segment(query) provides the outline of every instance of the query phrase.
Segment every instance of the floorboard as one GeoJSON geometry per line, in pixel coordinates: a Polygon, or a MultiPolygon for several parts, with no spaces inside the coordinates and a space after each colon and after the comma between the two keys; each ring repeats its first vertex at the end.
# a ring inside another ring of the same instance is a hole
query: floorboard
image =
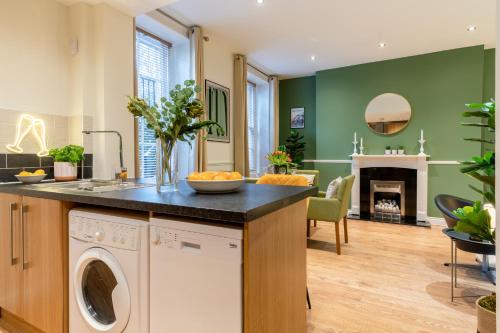
{"type": "MultiPolygon", "coordinates": [[[[317,228],[311,228],[312,239],[308,241],[308,284],[313,308],[308,313],[308,333],[440,333],[445,332],[470,333],[476,331],[476,324],[474,298],[450,300],[450,270],[442,264],[450,260],[450,248],[449,239],[442,234],[440,228],[425,228],[350,220],[348,224],[349,228],[349,244],[342,244],[342,255],[338,256],[335,252],[334,235],[334,225],[319,221],[317,228]]],[[[477,269],[459,269],[459,286],[457,295],[486,294],[495,289],[477,269]]],[[[459,263],[474,263],[474,256],[458,251],[459,263]]],[[[8,332],[0,328],[0,333],[8,332]]]]}
{"type": "MultiPolygon", "coordinates": [[[[349,234],[349,244],[342,243],[342,255],[338,256],[335,252],[334,224],[318,221],[318,228],[311,227],[311,238],[308,242],[308,284],[313,308],[308,313],[308,333],[340,332],[347,333],[412,333],[461,332],[468,333],[476,331],[476,324],[474,298],[450,300],[450,269],[442,264],[450,260],[450,241],[441,231],[440,227],[428,228],[351,220],[348,222],[349,234]]],[[[457,295],[487,294],[495,289],[477,269],[459,269],[457,295]]],[[[475,259],[474,255],[458,251],[459,263],[474,263],[475,259]]]]}

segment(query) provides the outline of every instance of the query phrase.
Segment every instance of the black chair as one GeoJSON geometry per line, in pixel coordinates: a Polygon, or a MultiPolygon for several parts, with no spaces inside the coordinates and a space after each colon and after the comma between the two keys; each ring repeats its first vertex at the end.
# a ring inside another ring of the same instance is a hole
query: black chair
{"type": "Polygon", "coordinates": [[[448,228],[454,228],[459,219],[453,214],[453,211],[459,208],[466,206],[473,206],[474,202],[469,200],[450,195],[445,194],[441,194],[436,196],[434,200],[437,207],[441,212],[447,224],[448,228]]]}

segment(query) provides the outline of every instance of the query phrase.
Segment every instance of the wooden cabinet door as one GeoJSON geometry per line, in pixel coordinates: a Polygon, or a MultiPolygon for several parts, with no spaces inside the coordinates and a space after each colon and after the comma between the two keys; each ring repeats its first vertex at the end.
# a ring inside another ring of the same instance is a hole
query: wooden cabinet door
{"type": "Polygon", "coordinates": [[[21,258],[20,217],[21,196],[6,194],[0,194],[0,307],[14,315],[21,317],[23,309],[23,292],[21,258]]]}
{"type": "Polygon", "coordinates": [[[67,229],[65,225],[66,219],[63,214],[64,203],[58,201],[28,197],[23,197],[23,202],[21,208],[23,212],[21,222],[23,233],[22,251],[24,251],[23,278],[24,290],[24,308],[22,318],[30,324],[45,332],[56,333],[64,331],[65,312],[67,283],[66,263],[67,259],[67,229]]]}

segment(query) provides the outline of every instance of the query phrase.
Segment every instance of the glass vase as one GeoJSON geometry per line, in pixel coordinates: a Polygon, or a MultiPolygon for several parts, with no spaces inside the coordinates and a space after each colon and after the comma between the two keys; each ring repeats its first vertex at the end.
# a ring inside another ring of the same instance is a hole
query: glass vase
{"type": "Polygon", "coordinates": [[[166,140],[159,138],[157,140],[157,147],[156,151],[157,157],[156,180],[157,190],[159,193],[168,192],[173,192],[178,190],[178,164],[179,160],[178,155],[178,144],[174,141],[166,140]]]}

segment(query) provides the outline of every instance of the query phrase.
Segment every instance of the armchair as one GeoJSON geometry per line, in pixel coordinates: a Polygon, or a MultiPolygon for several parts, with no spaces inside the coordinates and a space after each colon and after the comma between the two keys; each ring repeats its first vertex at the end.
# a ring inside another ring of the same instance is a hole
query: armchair
{"type": "Polygon", "coordinates": [[[319,197],[310,197],[309,201],[307,217],[307,236],[310,237],[310,224],[311,220],[320,220],[335,223],[336,241],[336,246],[337,254],[341,255],[340,240],[340,221],[343,220],[344,228],[344,237],[345,243],[348,243],[347,218],[347,214],[351,192],[355,176],[351,175],[344,178],[340,185],[336,198],[329,199],[325,198],[325,192],[319,192],[319,197]]]}

